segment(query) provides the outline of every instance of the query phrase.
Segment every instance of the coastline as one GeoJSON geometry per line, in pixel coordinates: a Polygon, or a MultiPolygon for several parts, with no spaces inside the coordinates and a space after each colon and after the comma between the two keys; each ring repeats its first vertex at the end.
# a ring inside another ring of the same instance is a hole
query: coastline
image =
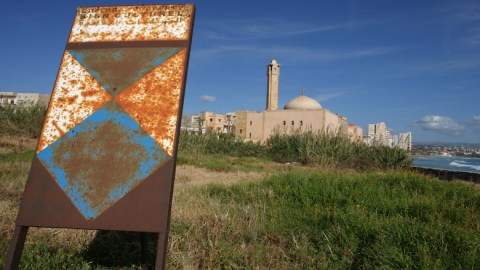
{"type": "Polygon", "coordinates": [[[455,179],[467,181],[477,183],[475,184],[480,184],[480,173],[469,172],[461,171],[456,171],[441,169],[431,168],[425,167],[413,166],[410,168],[414,171],[420,172],[421,173],[438,177],[439,179],[446,180],[450,181],[455,179]]]}

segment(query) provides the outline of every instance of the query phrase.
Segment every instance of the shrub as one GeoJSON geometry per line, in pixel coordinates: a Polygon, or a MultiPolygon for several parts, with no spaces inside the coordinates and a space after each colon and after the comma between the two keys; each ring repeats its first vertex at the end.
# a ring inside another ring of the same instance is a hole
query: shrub
{"type": "Polygon", "coordinates": [[[179,151],[186,154],[197,156],[203,154],[220,154],[237,156],[256,157],[261,157],[265,156],[265,147],[259,143],[249,142],[245,142],[231,134],[226,134],[208,133],[204,134],[190,133],[183,131],[180,134],[179,151]]]}
{"type": "Polygon", "coordinates": [[[382,146],[369,146],[359,142],[351,142],[346,136],[335,135],[308,131],[306,132],[296,132],[289,135],[276,133],[267,140],[266,144],[270,158],[277,162],[298,162],[304,164],[315,164],[323,166],[335,166],[364,169],[369,168],[394,169],[399,168],[408,168],[411,164],[411,157],[407,151],[397,148],[393,148],[382,146]]]}
{"type": "Polygon", "coordinates": [[[39,106],[25,107],[9,106],[4,107],[0,107],[0,125],[2,128],[2,132],[13,135],[26,135],[35,138],[39,136],[46,113],[46,108],[39,106]]]}

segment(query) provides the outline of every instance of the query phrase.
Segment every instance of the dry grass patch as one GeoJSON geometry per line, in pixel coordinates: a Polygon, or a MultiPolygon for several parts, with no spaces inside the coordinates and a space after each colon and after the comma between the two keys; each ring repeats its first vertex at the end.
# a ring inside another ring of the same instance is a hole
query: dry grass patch
{"type": "Polygon", "coordinates": [[[245,172],[241,171],[233,172],[224,172],[212,171],[207,169],[195,167],[190,165],[177,166],[176,173],[172,209],[172,218],[180,220],[196,220],[202,216],[211,216],[218,218],[220,213],[221,203],[213,200],[205,200],[204,195],[198,194],[198,188],[203,188],[210,184],[232,185],[241,182],[249,182],[261,180],[268,176],[268,173],[262,172],[245,172]]]}
{"type": "Polygon", "coordinates": [[[214,171],[189,165],[179,165],[176,169],[175,188],[182,189],[187,187],[196,186],[200,186],[208,184],[224,184],[228,185],[246,181],[253,181],[265,178],[269,174],[265,172],[250,172],[238,171],[230,172],[214,171]]]}
{"type": "Polygon", "coordinates": [[[12,135],[0,134],[0,153],[21,152],[23,152],[27,150],[33,150],[36,146],[38,139],[32,138],[27,136],[17,135],[12,135]]]}

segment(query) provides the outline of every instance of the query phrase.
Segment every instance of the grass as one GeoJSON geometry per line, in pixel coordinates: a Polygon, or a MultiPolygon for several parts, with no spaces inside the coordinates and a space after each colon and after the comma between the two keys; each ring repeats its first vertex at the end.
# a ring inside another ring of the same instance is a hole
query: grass
{"type": "MultiPolygon", "coordinates": [[[[334,172],[320,172],[317,167],[294,167],[273,165],[265,161],[257,172],[247,169],[256,160],[250,158],[237,160],[233,158],[228,162],[238,162],[238,170],[213,170],[184,164],[178,167],[174,197],[167,263],[167,268],[207,269],[214,268],[229,269],[248,268],[271,269],[369,269],[373,268],[400,269],[477,269],[480,264],[480,193],[471,186],[461,183],[443,182],[418,174],[396,170],[361,172],[350,171],[334,172]]],[[[21,269],[139,269],[137,236],[115,232],[109,234],[78,230],[36,229],[30,231],[22,262],[21,269]]],[[[16,167],[17,179],[1,177],[2,206],[6,203],[15,206],[2,214],[2,234],[0,263],[3,263],[5,253],[21,194],[22,185],[14,184],[6,194],[2,188],[17,182],[24,182],[28,168],[16,167]]],[[[0,163],[12,169],[11,163],[28,164],[31,154],[26,152],[1,156],[0,163]]],[[[209,158],[222,162],[229,159],[218,155],[209,158]]],[[[154,251],[155,238],[151,236],[150,245],[154,251]]]]}
{"type": "MultiPolygon", "coordinates": [[[[317,134],[298,134],[291,137],[274,137],[267,144],[244,143],[230,136],[182,134],[175,184],[167,260],[167,269],[480,269],[480,191],[473,186],[457,182],[444,182],[406,170],[410,161],[405,152],[398,149],[371,147],[351,143],[340,137],[321,136],[317,134]]],[[[30,228],[21,263],[21,269],[140,269],[138,233],[60,229],[30,228]]],[[[0,135],[9,137],[1,141],[4,148],[0,153],[0,265],[5,264],[5,257],[28,172],[34,153],[32,143],[24,143],[37,133],[11,130],[0,135]]],[[[148,263],[152,264],[157,240],[154,234],[146,234],[150,250],[148,263]]]]}
{"type": "Polygon", "coordinates": [[[229,172],[238,171],[256,171],[254,172],[270,171],[269,167],[271,167],[271,162],[263,158],[247,157],[236,157],[221,155],[205,155],[200,157],[194,158],[190,156],[186,155],[179,155],[177,160],[177,164],[182,165],[191,165],[199,167],[206,168],[213,171],[225,171],[229,172]]]}
{"type": "Polygon", "coordinates": [[[182,244],[175,243],[173,253],[183,255],[185,264],[172,259],[172,268],[211,268],[316,269],[477,269],[480,265],[480,214],[480,193],[465,184],[440,182],[421,175],[405,172],[388,171],[357,174],[305,172],[294,172],[272,176],[267,180],[230,186],[210,185],[206,188],[200,188],[189,195],[202,203],[190,211],[196,214],[185,214],[172,222],[172,231],[177,239],[189,239],[182,244]]]}
{"type": "Polygon", "coordinates": [[[46,114],[46,108],[39,106],[24,107],[10,106],[0,106],[0,125],[2,128],[0,132],[4,134],[9,134],[22,135],[32,137],[37,137],[40,133],[41,128],[46,114]]]}
{"type": "Polygon", "coordinates": [[[180,134],[179,153],[180,161],[194,160],[197,165],[203,166],[197,160],[214,155],[224,155],[232,157],[251,157],[282,163],[290,163],[294,162],[306,165],[313,165],[325,167],[364,169],[386,169],[409,168],[412,161],[408,152],[402,149],[379,146],[368,146],[362,143],[354,143],[345,137],[307,131],[302,133],[298,132],[288,135],[278,133],[271,136],[265,143],[245,142],[231,135],[210,133],[204,134],[199,134],[183,132],[180,134]]]}
{"type": "Polygon", "coordinates": [[[323,166],[362,169],[387,169],[406,168],[410,167],[412,161],[408,152],[398,148],[393,148],[382,146],[369,146],[359,142],[352,142],[346,137],[324,133],[305,131],[302,132],[298,131],[290,135],[282,134],[278,133],[271,136],[266,142],[267,151],[271,160],[278,162],[298,162],[305,165],[313,164],[323,166]]]}

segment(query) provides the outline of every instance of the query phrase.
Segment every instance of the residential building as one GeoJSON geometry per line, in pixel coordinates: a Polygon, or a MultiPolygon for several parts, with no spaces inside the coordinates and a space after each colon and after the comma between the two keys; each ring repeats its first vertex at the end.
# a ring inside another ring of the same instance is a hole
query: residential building
{"type": "Polygon", "coordinates": [[[191,132],[195,132],[204,133],[208,132],[223,133],[234,133],[236,121],[236,113],[218,114],[211,112],[202,112],[195,114],[182,116],[182,122],[181,129],[191,132]]]}
{"type": "Polygon", "coordinates": [[[50,94],[28,93],[6,92],[0,92],[0,106],[10,105],[25,106],[32,106],[36,105],[43,106],[47,107],[50,99],[50,94]]]}
{"type": "Polygon", "coordinates": [[[412,134],[411,132],[408,132],[404,133],[400,133],[399,136],[398,147],[402,149],[404,149],[410,151],[412,150],[412,134]]]}

